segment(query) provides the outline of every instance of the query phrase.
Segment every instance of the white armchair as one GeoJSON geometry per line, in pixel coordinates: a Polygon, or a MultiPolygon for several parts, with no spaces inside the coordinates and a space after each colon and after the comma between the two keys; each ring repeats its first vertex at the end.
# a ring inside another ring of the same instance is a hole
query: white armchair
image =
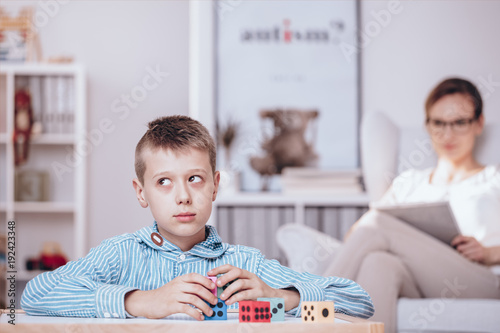
{"type": "MultiPolygon", "coordinates": [[[[422,169],[435,165],[437,159],[424,125],[412,128],[399,128],[384,113],[374,112],[364,115],[361,128],[361,157],[364,182],[371,201],[379,199],[387,190],[395,176],[407,169],[412,168],[422,169]]],[[[472,299],[412,299],[400,298],[398,305],[398,333],[421,332],[500,332],[500,300],[472,299]]],[[[328,266],[341,242],[318,231],[302,225],[288,224],[277,230],[277,241],[287,258],[290,267],[299,271],[306,271],[321,275],[328,266]]],[[[477,143],[475,155],[482,164],[500,163],[500,156],[497,145],[500,144],[500,124],[487,124],[477,143]]]]}

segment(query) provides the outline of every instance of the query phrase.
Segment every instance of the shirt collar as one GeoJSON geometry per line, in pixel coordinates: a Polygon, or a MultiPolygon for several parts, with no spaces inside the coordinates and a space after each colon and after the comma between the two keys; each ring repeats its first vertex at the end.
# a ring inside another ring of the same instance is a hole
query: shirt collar
{"type": "Polygon", "coordinates": [[[215,258],[221,256],[227,250],[229,246],[227,243],[223,243],[214,226],[206,225],[205,228],[206,237],[205,241],[201,242],[197,244],[190,250],[188,252],[196,256],[207,258],[215,258]]]}
{"type": "MultiPolygon", "coordinates": [[[[229,245],[222,242],[222,240],[213,226],[206,225],[205,228],[206,239],[203,241],[197,244],[190,250],[186,252],[195,256],[207,258],[215,258],[221,256],[228,249],[229,245]]],[[[156,220],[152,226],[151,226],[140,229],[136,234],[146,245],[156,250],[166,252],[182,252],[180,248],[176,245],[163,238],[159,233],[156,220]],[[161,236],[163,243],[161,246],[152,241],[151,234],[156,233],[161,236]]]]}

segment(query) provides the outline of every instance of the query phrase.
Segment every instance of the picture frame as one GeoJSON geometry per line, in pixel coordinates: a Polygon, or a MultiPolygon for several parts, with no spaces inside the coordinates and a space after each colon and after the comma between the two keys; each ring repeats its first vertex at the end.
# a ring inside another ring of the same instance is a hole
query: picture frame
{"type": "MultiPolygon", "coordinates": [[[[359,169],[359,146],[360,105],[359,100],[360,74],[358,38],[359,6],[358,1],[272,1],[264,2],[246,1],[230,2],[220,0],[215,2],[214,26],[215,84],[215,128],[221,127],[230,119],[240,124],[239,132],[234,141],[230,164],[221,158],[217,160],[220,169],[240,174],[242,191],[260,191],[260,175],[250,167],[249,158],[263,153],[262,146],[265,140],[273,130],[273,123],[265,123],[260,120],[259,112],[265,109],[319,109],[319,118],[316,126],[307,134],[315,143],[315,148],[319,156],[318,168],[331,169],[359,169]]],[[[269,188],[272,192],[281,190],[280,176],[272,176],[269,188]]],[[[223,148],[219,147],[219,156],[224,155],[223,148]]]]}
{"type": "Polygon", "coordinates": [[[31,170],[18,170],[15,175],[15,201],[28,201],[32,202],[49,201],[49,174],[47,171],[31,170]]]}

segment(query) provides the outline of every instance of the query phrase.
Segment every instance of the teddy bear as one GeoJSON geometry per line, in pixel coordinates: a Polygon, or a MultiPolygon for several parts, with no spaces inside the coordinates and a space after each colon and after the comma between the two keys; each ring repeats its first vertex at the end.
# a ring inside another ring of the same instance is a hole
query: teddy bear
{"type": "Polygon", "coordinates": [[[265,154],[264,156],[252,156],[250,159],[250,166],[264,178],[263,190],[266,190],[266,181],[267,177],[275,174],[281,174],[284,167],[297,167],[314,166],[317,164],[318,156],[314,150],[313,144],[306,142],[305,133],[309,123],[317,118],[320,113],[316,110],[311,110],[278,109],[274,110],[262,110],[259,115],[263,119],[271,119],[274,125],[273,132],[273,136],[264,140],[262,144],[262,148],[265,154]]]}

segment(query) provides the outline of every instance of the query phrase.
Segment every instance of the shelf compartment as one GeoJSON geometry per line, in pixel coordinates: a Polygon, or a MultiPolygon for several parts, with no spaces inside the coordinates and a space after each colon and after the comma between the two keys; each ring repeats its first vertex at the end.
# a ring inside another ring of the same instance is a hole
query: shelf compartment
{"type": "Polygon", "coordinates": [[[73,213],[75,210],[75,205],[70,202],[14,202],[14,211],[24,213],[73,213]]]}
{"type": "Polygon", "coordinates": [[[70,145],[74,144],[75,138],[73,134],[41,134],[43,135],[35,136],[33,137],[31,142],[32,144],[49,145],[70,145]]]}
{"type": "Polygon", "coordinates": [[[12,74],[19,75],[32,76],[65,75],[69,75],[73,76],[75,73],[83,71],[83,67],[78,64],[52,64],[36,63],[8,64],[6,63],[1,66],[0,70],[0,74],[12,74]]]}
{"type": "MultiPolygon", "coordinates": [[[[72,134],[39,134],[41,135],[32,136],[29,144],[40,145],[73,145],[75,141],[75,136],[72,134]]],[[[0,143],[5,144],[9,142],[7,133],[0,133],[0,143]]]]}

